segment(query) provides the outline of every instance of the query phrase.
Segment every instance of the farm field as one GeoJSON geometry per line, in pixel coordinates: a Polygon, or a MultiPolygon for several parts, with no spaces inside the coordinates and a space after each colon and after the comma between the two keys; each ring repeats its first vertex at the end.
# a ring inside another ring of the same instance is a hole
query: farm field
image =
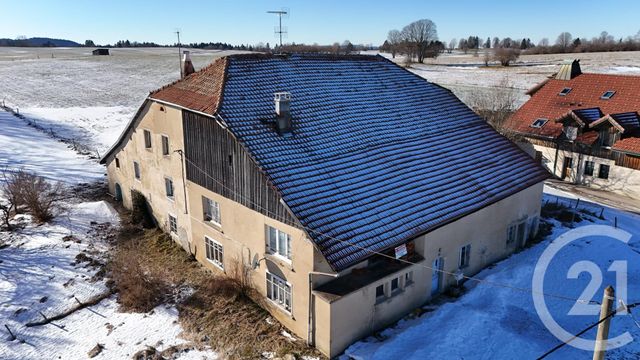
{"type": "MultiPolygon", "coordinates": [[[[177,48],[113,48],[110,56],[92,56],[89,48],[6,48],[0,48],[0,100],[39,122],[41,126],[49,129],[64,137],[71,137],[101,153],[108,149],[149,92],[178,79],[179,73],[177,48]]],[[[428,80],[449,88],[468,104],[472,93],[502,86],[509,86],[517,94],[520,104],[526,100],[525,91],[555,72],[564,59],[580,58],[583,71],[640,75],[639,52],[591,53],[523,56],[511,67],[484,67],[481,52],[477,57],[470,53],[455,52],[411,66],[410,70],[428,80]]],[[[190,49],[195,69],[203,67],[218,57],[235,52],[190,49]]],[[[402,63],[403,57],[399,56],[393,60],[402,63]]],[[[391,54],[382,54],[389,59],[391,54]]],[[[378,52],[365,52],[372,55],[378,52]]]]}
{"type": "MultiPolygon", "coordinates": [[[[91,56],[91,48],[0,48],[0,101],[13,108],[17,107],[21,113],[36,120],[39,125],[52,130],[59,135],[86,144],[101,153],[109,148],[150,91],[179,79],[178,48],[112,49],[110,56],[91,56]]],[[[220,56],[234,52],[191,50],[192,60],[196,68],[201,68],[220,56]]]]}

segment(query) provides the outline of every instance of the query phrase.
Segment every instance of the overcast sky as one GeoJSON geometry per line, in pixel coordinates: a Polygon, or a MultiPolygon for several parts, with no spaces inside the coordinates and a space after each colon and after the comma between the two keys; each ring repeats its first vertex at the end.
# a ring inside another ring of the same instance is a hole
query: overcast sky
{"type": "Polygon", "coordinates": [[[379,45],[385,40],[388,31],[395,28],[400,29],[413,20],[428,18],[436,23],[440,40],[447,42],[452,38],[468,37],[473,34],[483,38],[496,36],[518,38],[529,37],[536,43],[545,36],[553,43],[560,32],[569,31],[575,37],[592,38],[604,30],[618,38],[637,34],[640,29],[640,0],[599,1],[585,0],[506,0],[502,1],[460,0],[431,1],[375,0],[311,0],[305,1],[239,0],[181,1],[159,0],[154,1],[116,0],[101,1],[39,0],[0,0],[0,37],[14,38],[20,35],[31,37],[40,36],[69,39],[79,42],[90,39],[97,43],[113,43],[121,39],[148,41],[164,44],[175,42],[175,29],[181,29],[182,43],[199,42],[225,42],[235,44],[277,43],[273,28],[277,25],[277,16],[265,12],[271,10],[289,9],[290,16],[282,20],[289,33],[284,42],[327,44],[348,39],[352,42],[379,45]]]}

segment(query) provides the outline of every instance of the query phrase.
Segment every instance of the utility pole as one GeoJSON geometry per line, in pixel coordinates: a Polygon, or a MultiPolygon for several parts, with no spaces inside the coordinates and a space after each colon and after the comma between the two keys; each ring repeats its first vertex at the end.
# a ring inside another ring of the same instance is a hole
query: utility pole
{"type": "Polygon", "coordinates": [[[267,13],[276,14],[278,15],[279,19],[279,27],[276,33],[279,34],[279,44],[281,48],[282,46],[282,36],[287,32],[282,30],[282,16],[288,14],[288,12],[284,10],[280,10],[278,11],[267,11],[267,13]]]}
{"type": "Polygon", "coordinates": [[[178,29],[176,29],[175,34],[176,32],[178,43],[178,48],[179,60],[180,76],[181,80],[183,77],[183,73],[181,57],[181,53],[180,34],[180,30],[178,29]]]}
{"type": "Polygon", "coordinates": [[[604,360],[610,327],[611,315],[613,311],[614,297],[614,290],[612,286],[608,286],[604,291],[600,314],[600,321],[603,321],[598,325],[593,360],[604,360]]]}

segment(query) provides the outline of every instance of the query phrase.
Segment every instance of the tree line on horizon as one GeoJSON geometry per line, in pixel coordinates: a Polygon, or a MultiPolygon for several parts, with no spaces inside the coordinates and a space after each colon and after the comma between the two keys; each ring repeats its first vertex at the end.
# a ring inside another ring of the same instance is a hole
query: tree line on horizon
{"type": "Polygon", "coordinates": [[[527,54],[545,54],[591,52],[626,51],[640,51],[640,31],[635,35],[617,39],[606,31],[602,31],[599,36],[589,39],[582,37],[575,37],[569,32],[563,32],[559,34],[554,43],[550,42],[549,38],[543,38],[535,45],[530,38],[514,39],[508,37],[501,39],[498,37],[487,37],[486,40],[481,42],[479,36],[469,36],[468,38],[458,40],[454,38],[448,44],[446,50],[449,54],[454,50],[460,50],[466,53],[476,51],[480,49],[495,49],[504,48],[517,49],[527,54]]]}

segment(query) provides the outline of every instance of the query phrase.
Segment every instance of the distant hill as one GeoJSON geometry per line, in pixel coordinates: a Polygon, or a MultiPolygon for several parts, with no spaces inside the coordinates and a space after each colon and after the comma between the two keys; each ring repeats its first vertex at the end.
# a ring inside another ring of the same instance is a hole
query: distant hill
{"type": "Polygon", "coordinates": [[[31,37],[33,38],[21,39],[16,39],[0,38],[0,46],[7,46],[30,47],[77,47],[82,46],[78,43],[70,40],[62,39],[57,39],[42,37],[31,37]]]}

